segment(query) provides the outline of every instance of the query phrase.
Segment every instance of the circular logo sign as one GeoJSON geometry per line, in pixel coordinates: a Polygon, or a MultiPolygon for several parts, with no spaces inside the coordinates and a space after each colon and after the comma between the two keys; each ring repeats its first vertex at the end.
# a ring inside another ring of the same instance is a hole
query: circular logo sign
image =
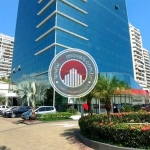
{"type": "Polygon", "coordinates": [[[90,54],[82,50],[76,49],[67,49],[57,54],[52,61],[49,67],[48,74],[50,83],[55,90],[61,95],[65,97],[74,98],[78,98],[87,95],[94,87],[97,82],[98,76],[98,70],[97,65],[95,61],[90,54]]]}

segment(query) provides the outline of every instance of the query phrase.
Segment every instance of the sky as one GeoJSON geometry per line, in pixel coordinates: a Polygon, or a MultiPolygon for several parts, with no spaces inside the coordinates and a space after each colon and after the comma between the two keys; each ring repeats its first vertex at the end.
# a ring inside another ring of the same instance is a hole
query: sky
{"type": "Polygon", "coordinates": [[[142,37],[143,47],[149,50],[150,52],[150,0],[126,0],[127,5],[128,17],[129,22],[134,26],[140,30],[142,37]]]}
{"type": "MultiPolygon", "coordinates": [[[[140,30],[142,37],[143,47],[149,50],[150,51],[150,12],[150,0],[126,0],[127,5],[128,17],[130,23],[140,30]]],[[[18,2],[20,0],[0,0],[0,33],[2,33],[10,36],[14,36],[15,34],[16,20],[17,16],[18,2]]]]}

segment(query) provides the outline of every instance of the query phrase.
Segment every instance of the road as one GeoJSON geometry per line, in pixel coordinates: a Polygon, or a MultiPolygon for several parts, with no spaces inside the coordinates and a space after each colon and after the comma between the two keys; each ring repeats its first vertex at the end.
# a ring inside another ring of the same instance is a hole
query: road
{"type": "Polygon", "coordinates": [[[36,124],[32,124],[28,125],[24,124],[17,124],[18,120],[21,120],[18,118],[4,118],[0,117],[0,150],[92,150],[81,143],[77,140],[75,138],[73,135],[74,131],[79,129],[78,125],[78,121],[65,121],[53,122],[36,124]]]}

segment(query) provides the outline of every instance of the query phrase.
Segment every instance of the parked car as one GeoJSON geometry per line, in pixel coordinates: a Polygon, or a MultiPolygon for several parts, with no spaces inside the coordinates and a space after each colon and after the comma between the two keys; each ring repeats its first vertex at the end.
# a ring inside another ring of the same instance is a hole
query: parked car
{"type": "Polygon", "coordinates": [[[12,109],[6,112],[5,114],[8,118],[9,117],[15,118],[16,116],[20,116],[25,112],[31,109],[30,106],[20,106],[15,109],[12,109]]]}
{"type": "MultiPolygon", "coordinates": [[[[35,111],[35,114],[41,114],[52,113],[56,113],[57,112],[55,107],[53,106],[42,106],[38,107],[35,111]]],[[[32,110],[30,110],[26,112],[21,115],[22,120],[23,119],[30,118],[30,117],[32,114],[32,110]]]]}
{"type": "Polygon", "coordinates": [[[18,109],[16,108],[20,106],[11,106],[13,107],[9,107],[9,108],[2,111],[1,114],[4,116],[6,116],[6,113],[14,109],[18,109]]]}
{"type": "Polygon", "coordinates": [[[146,111],[149,112],[150,112],[150,104],[147,105],[142,107],[141,108],[141,109],[146,111]]]}
{"type": "Polygon", "coordinates": [[[0,107],[0,114],[2,114],[2,111],[8,109],[9,107],[10,106],[3,105],[1,106],[0,107]]]}

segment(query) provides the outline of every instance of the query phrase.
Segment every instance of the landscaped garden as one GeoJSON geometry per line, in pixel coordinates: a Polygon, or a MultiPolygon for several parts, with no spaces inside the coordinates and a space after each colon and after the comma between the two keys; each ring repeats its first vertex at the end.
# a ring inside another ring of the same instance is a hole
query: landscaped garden
{"type": "Polygon", "coordinates": [[[145,111],[141,111],[137,112],[127,112],[110,114],[111,118],[111,123],[109,120],[108,122],[108,117],[106,114],[96,115],[97,114],[90,116],[92,115],[85,116],[81,118],[80,117],[79,123],[80,129],[83,136],[92,140],[100,142],[123,147],[137,148],[146,149],[150,149],[150,113],[144,112],[145,111]]]}

